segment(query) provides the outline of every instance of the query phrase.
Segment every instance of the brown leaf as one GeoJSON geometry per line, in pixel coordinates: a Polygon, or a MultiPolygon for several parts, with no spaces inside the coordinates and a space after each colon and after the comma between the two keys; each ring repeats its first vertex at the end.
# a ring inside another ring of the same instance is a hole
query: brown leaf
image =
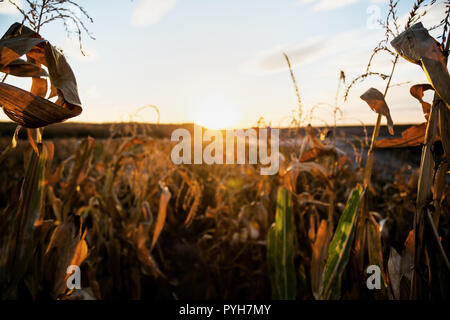
{"type": "Polygon", "coordinates": [[[83,259],[85,249],[83,244],[80,245],[80,242],[84,241],[81,236],[81,224],[80,217],[75,216],[71,216],[67,221],[59,225],[54,231],[44,256],[45,278],[47,284],[52,290],[52,295],[55,299],[63,292],[65,288],[66,270],[73,260],[77,249],[80,249],[80,255],[74,259],[79,260],[83,259]]]}
{"type": "Polygon", "coordinates": [[[47,44],[45,48],[45,53],[46,65],[49,71],[51,83],[55,87],[60,91],[64,100],[68,103],[75,106],[81,107],[81,102],[79,98],[77,84],[75,77],[72,70],[67,62],[66,58],[57,50],[51,45],[47,44]]]}
{"type": "Polygon", "coordinates": [[[73,117],[78,116],[82,111],[81,107],[68,105],[58,106],[58,105],[40,97],[34,95],[24,90],[4,83],[0,83],[0,102],[6,115],[12,120],[21,125],[27,128],[40,128],[55,123],[61,122],[73,117]]]}
{"type": "Polygon", "coordinates": [[[386,284],[382,251],[382,245],[381,238],[380,227],[373,217],[366,220],[367,234],[367,245],[369,260],[369,265],[375,265],[379,267],[381,271],[382,281],[382,286],[381,291],[375,293],[375,296],[377,299],[386,297],[386,292],[387,284],[386,284]]]}
{"type": "Polygon", "coordinates": [[[336,152],[331,148],[326,147],[322,148],[316,147],[314,147],[303,153],[300,159],[300,162],[305,162],[312,161],[325,156],[330,156],[335,154],[336,152]]]}
{"type": "Polygon", "coordinates": [[[21,24],[15,23],[10,28],[0,40],[0,69],[4,68],[14,61],[18,59],[29,52],[35,47],[45,42],[42,38],[31,30],[26,27],[21,28],[21,24]]]}
{"type": "Polygon", "coordinates": [[[414,230],[411,230],[407,237],[404,244],[407,252],[411,255],[414,256],[415,248],[414,241],[415,243],[415,237],[414,230]]]}
{"type": "Polygon", "coordinates": [[[7,66],[0,69],[0,73],[1,72],[15,76],[20,77],[47,77],[48,73],[38,65],[25,61],[21,59],[17,59],[8,64],[7,66]]]}
{"type": "Polygon", "coordinates": [[[33,78],[32,81],[32,86],[30,92],[32,94],[36,96],[38,96],[44,99],[47,93],[48,89],[47,79],[41,78],[33,78]]]}
{"type": "Polygon", "coordinates": [[[423,102],[424,93],[425,91],[430,90],[434,90],[434,88],[429,84],[419,84],[412,86],[410,90],[411,95],[415,98],[421,103],[424,115],[427,120],[428,120],[429,114],[431,111],[431,104],[424,101],[423,102]]]}
{"type": "Polygon", "coordinates": [[[366,102],[370,107],[374,111],[379,114],[384,116],[387,118],[388,128],[391,135],[394,135],[394,126],[393,121],[391,117],[389,108],[386,102],[383,94],[378,90],[374,88],[371,88],[365,92],[360,98],[366,102]]]}
{"type": "Polygon", "coordinates": [[[409,61],[422,66],[431,84],[440,97],[444,100],[448,108],[450,108],[450,76],[448,72],[446,58],[440,47],[439,43],[432,37],[430,35],[427,29],[423,27],[422,23],[417,23],[402,33],[391,42],[392,45],[399,54],[401,56],[409,61]]]}
{"type": "Polygon", "coordinates": [[[402,132],[402,137],[400,138],[385,139],[377,141],[375,145],[377,149],[378,148],[401,148],[417,146],[422,145],[424,142],[427,124],[423,122],[423,124],[411,126],[411,127],[402,132]]]}
{"type": "Polygon", "coordinates": [[[313,294],[316,299],[320,299],[320,294],[322,290],[323,271],[327,261],[328,253],[329,239],[328,224],[326,220],[322,220],[319,228],[317,234],[312,250],[311,271],[311,285],[313,294]]]}
{"type": "Polygon", "coordinates": [[[160,203],[159,210],[156,222],[150,252],[154,247],[160,235],[165,224],[166,217],[167,213],[167,206],[171,198],[171,194],[168,188],[168,187],[161,185],[162,191],[160,199],[160,203]]]}
{"type": "Polygon", "coordinates": [[[20,70],[20,74],[27,76],[31,75],[35,78],[45,75],[39,65],[46,65],[50,77],[51,87],[50,97],[57,95],[59,98],[55,105],[49,101],[36,99],[45,97],[47,87],[42,80],[33,80],[32,94],[28,96],[13,86],[0,88],[0,103],[8,117],[14,121],[28,128],[39,128],[57,122],[61,122],[69,118],[79,115],[82,111],[76,80],[72,70],[64,56],[47,41],[41,38],[39,34],[26,27],[16,23],[12,25],[0,41],[0,70],[14,67],[14,62],[25,54],[29,62],[21,62],[21,66],[18,61],[15,67],[20,70]],[[6,93],[14,93],[15,97],[7,97],[6,93]],[[62,108],[54,108],[58,106],[62,108]]]}
{"type": "Polygon", "coordinates": [[[81,240],[78,244],[75,250],[75,252],[72,260],[70,264],[71,265],[75,265],[80,266],[87,257],[88,255],[88,248],[87,244],[85,240],[81,240]]]}

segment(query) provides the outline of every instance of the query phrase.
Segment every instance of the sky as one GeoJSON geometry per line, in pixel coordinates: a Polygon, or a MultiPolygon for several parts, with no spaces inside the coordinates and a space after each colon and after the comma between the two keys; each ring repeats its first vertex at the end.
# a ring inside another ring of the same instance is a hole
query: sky
{"type": "MultiPolygon", "coordinates": [[[[84,112],[71,122],[113,122],[135,120],[151,122],[157,121],[157,113],[149,107],[136,115],[136,111],[147,105],[158,106],[161,123],[180,123],[195,122],[212,127],[253,127],[261,116],[273,126],[289,125],[289,117],[297,107],[297,99],[283,52],[289,55],[298,84],[305,113],[318,103],[334,103],[341,69],[349,80],[364,72],[372,50],[385,34],[374,23],[377,17],[384,18],[387,11],[387,0],[113,0],[79,0],[80,4],[87,10],[95,22],[87,26],[96,39],[82,38],[87,56],[83,57],[79,51],[76,36],[68,37],[62,25],[57,23],[46,26],[41,32],[42,36],[59,48],[63,49],[76,76],[84,112]]],[[[415,84],[428,82],[420,67],[401,60],[392,81],[394,85],[386,98],[395,124],[425,122],[420,105],[409,93],[409,87],[415,84]]],[[[338,124],[373,124],[377,117],[359,97],[371,86],[384,91],[385,83],[377,78],[354,86],[347,102],[339,101],[343,114],[338,124]]],[[[0,32],[21,19],[15,9],[4,2],[0,4],[0,32]]],[[[444,17],[443,0],[437,0],[438,4],[422,19],[426,28],[435,25],[444,17]]],[[[314,113],[313,125],[333,124],[333,114],[329,107],[317,107],[314,113]]],[[[389,73],[391,66],[390,57],[381,56],[373,63],[374,71],[389,73]]],[[[404,21],[413,4],[413,0],[401,0],[398,9],[400,20],[404,21]]],[[[7,82],[28,89],[31,82],[10,77],[7,82]]],[[[2,112],[0,120],[9,120],[2,112]]]]}

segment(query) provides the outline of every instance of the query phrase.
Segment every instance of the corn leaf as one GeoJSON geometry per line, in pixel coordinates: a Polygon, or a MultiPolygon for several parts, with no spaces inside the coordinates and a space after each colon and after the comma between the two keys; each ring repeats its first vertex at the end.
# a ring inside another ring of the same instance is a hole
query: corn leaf
{"type": "Polygon", "coordinates": [[[433,87],[429,84],[418,84],[411,87],[410,90],[411,95],[415,98],[421,103],[424,115],[427,120],[431,111],[431,104],[423,100],[424,94],[425,91],[430,90],[434,90],[433,87]]]}
{"type": "Polygon", "coordinates": [[[365,191],[362,186],[359,186],[353,190],[348,200],[344,211],[340,219],[329,248],[327,263],[325,267],[323,289],[321,296],[322,301],[327,299],[338,300],[341,295],[341,279],[349,258],[351,248],[355,234],[358,209],[363,195],[365,191]]]}
{"type": "Polygon", "coordinates": [[[20,193],[20,197],[17,204],[8,207],[4,213],[10,219],[6,226],[5,234],[9,235],[7,239],[3,238],[0,249],[0,278],[6,277],[10,287],[6,289],[4,295],[7,297],[16,286],[17,282],[22,278],[26,271],[30,261],[33,257],[38,243],[36,239],[40,233],[39,222],[44,201],[45,179],[45,171],[46,163],[51,157],[50,145],[38,144],[38,153],[33,152],[29,161],[20,193]]]}
{"type": "Polygon", "coordinates": [[[422,66],[431,84],[440,97],[444,100],[448,108],[450,108],[450,76],[447,67],[447,60],[438,43],[433,37],[431,37],[427,29],[419,22],[408,29],[395,38],[391,43],[400,56],[412,62],[422,66]]]}
{"type": "Polygon", "coordinates": [[[156,222],[150,251],[153,250],[154,247],[164,227],[167,213],[167,207],[169,202],[171,198],[171,194],[169,190],[166,186],[162,186],[162,191],[160,199],[160,203],[159,210],[156,222]]]}
{"type": "Polygon", "coordinates": [[[382,249],[381,237],[380,228],[378,224],[372,216],[366,221],[367,231],[367,242],[369,261],[369,265],[374,265],[379,267],[381,271],[381,291],[379,294],[378,289],[375,293],[375,298],[385,298],[387,294],[387,283],[384,268],[382,249]]]}
{"type": "Polygon", "coordinates": [[[322,289],[321,285],[323,284],[323,274],[324,270],[327,260],[329,241],[328,223],[326,220],[322,220],[312,249],[311,272],[311,285],[313,294],[316,299],[319,299],[322,289]]]}
{"type": "Polygon", "coordinates": [[[376,141],[375,146],[377,148],[404,148],[423,145],[424,140],[427,126],[426,122],[422,124],[412,126],[402,132],[402,136],[399,138],[384,139],[376,141]]]}
{"type": "Polygon", "coordinates": [[[280,188],[278,192],[276,215],[276,220],[271,229],[268,236],[267,253],[269,269],[271,269],[272,297],[277,300],[294,300],[296,296],[296,277],[294,265],[294,253],[295,231],[291,196],[289,191],[285,188],[280,188]]]}
{"type": "Polygon", "coordinates": [[[58,123],[68,119],[79,115],[82,111],[80,107],[70,107],[64,108],[47,100],[16,87],[4,83],[0,83],[0,105],[2,106],[5,113],[10,119],[27,128],[40,128],[54,123],[58,123]]]}
{"type": "Polygon", "coordinates": [[[21,59],[17,59],[10,63],[5,67],[0,69],[0,73],[1,72],[15,76],[20,77],[39,77],[48,76],[48,73],[38,65],[25,61],[21,59]]]}
{"type": "Polygon", "coordinates": [[[365,92],[360,98],[366,102],[373,111],[387,118],[388,127],[390,135],[394,135],[394,126],[390,111],[385,99],[384,95],[378,90],[374,88],[371,88],[365,92]]]}

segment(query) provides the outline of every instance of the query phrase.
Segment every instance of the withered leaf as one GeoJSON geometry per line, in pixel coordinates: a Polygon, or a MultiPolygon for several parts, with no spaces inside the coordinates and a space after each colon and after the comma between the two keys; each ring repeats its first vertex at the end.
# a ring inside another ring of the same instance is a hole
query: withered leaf
{"type": "Polygon", "coordinates": [[[423,122],[423,124],[411,126],[411,127],[402,132],[402,137],[400,138],[385,139],[377,141],[375,147],[378,148],[401,148],[417,146],[422,145],[424,142],[427,124],[423,122]]]}
{"type": "Polygon", "coordinates": [[[60,106],[45,99],[41,98],[21,89],[4,83],[0,83],[0,105],[2,106],[5,113],[10,119],[27,128],[40,128],[55,123],[61,122],[73,117],[78,116],[82,111],[81,107],[66,105],[60,106]]]}
{"type": "Polygon", "coordinates": [[[311,273],[311,283],[313,294],[316,299],[319,299],[322,288],[323,273],[327,260],[328,255],[329,239],[328,224],[326,220],[322,220],[319,229],[318,229],[316,238],[312,248],[311,273]]]}
{"type": "Polygon", "coordinates": [[[47,77],[48,73],[38,65],[25,61],[21,59],[18,59],[13,61],[6,66],[0,69],[0,73],[1,72],[15,76],[20,77],[47,77]]]}
{"type": "Polygon", "coordinates": [[[162,192],[160,198],[160,203],[159,210],[152,239],[151,248],[150,252],[154,247],[164,227],[167,213],[167,207],[169,202],[171,198],[171,194],[167,186],[161,185],[162,192]]]}
{"type": "Polygon", "coordinates": [[[67,61],[63,54],[62,54],[51,45],[47,44],[45,48],[45,55],[47,68],[48,68],[52,85],[60,90],[65,101],[70,104],[81,107],[81,102],[79,98],[77,84],[74,74],[67,61]]]}
{"type": "Polygon", "coordinates": [[[366,102],[370,107],[374,111],[379,114],[385,116],[387,119],[388,128],[391,135],[394,135],[394,126],[393,121],[391,117],[389,108],[386,102],[383,94],[378,90],[374,88],[371,88],[365,92],[360,98],[366,102]]]}
{"type": "Polygon", "coordinates": [[[421,103],[423,111],[424,114],[426,119],[428,120],[429,114],[431,110],[431,104],[424,101],[423,102],[424,93],[425,91],[430,90],[434,90],[434,88],[429,84],[418,84],[413,86],[412,86],[410,90],[411,95],[415,98],[421,103]]]}
{"type": "Polygon", "coordinates": [[[319,158],[327,156],[331,156],[336,154],[335,150],[332,148],[326,148],[328,147],[322,148],[314,147],[303,153],[301,159],[300,157],[300,162],[306,162],[313,161],[319,158]]]}
{"type": "MultiPolygon", "coordinates": [[[[84,244],[78,245],[83,240],[81,234],[81,224],[80,217],[75,216],[71,216],[68,220],[58,226],[57,227],[52,234],[50,242],[45,252],[44,261],[46,268],[44,277],[48,286],[52,289],[52,296],[55,298],[59,296],[65,289],[66,270],[73,260],[78,247],[80,250],[80,254],[79,258],[83,258],[84,252],[84,244]]],[[[75,260],[79,260],[76,256],[75,260]]]]}
{"type": "Polygon", "coordinates": [[[18,59],[29,52],[35,47],[45,42],[39,35],[27,27],[19,23],[14,23],[8,30],[0,40],[0,70],[7,66],[12,62],[18,59]]]}
{"type": "Polygon", "coordinates": [[[432,37],[430,35],[427,29],[423,27],[422,23],[417,23],[402,33],[391,42],[392,45],[399,54],[399,55],[409,61],[422,66],[431,84],[440,97],[444,100],[448,108],[450,108],[450,77],[447,66],[446,58],[440,47],[439,43],[432,37]]]}
{"type": "Polygon", "coordinates": [[[45,98],[46,94],[47,94],[48,88],[47,80],[44,78],[33,78],[32,82],[32,86],[30,92],[32,94],[40,97],[45,98]]]}
{"type": "Polygon", "coordinates": [[[0,69],[18,74],[33,77],[33,83],[31,94],[18,88],[5,85],[0,88],[0,104],[9,118],[27,128],[39,128],[53,123],[60,122],[79,115],[82,111],[76,80],[73,72],[64,56],[46,40],[41,38],[39,34],[20,24],[16,23],[12,25],[0,41],[0,69]],[[51,91],[50,97],[59,96],[56,104],[44,99],[48,89],[47,84],[38,77],[50,75],[51,91]],[[27,56],[28,62],[16,61],[23,55],[27,56]],[[45,65],[48,70],[48,75],[40,66],[45,65]],[[13,94],[13,97],[8,97],[7,94],[13,94]]]}

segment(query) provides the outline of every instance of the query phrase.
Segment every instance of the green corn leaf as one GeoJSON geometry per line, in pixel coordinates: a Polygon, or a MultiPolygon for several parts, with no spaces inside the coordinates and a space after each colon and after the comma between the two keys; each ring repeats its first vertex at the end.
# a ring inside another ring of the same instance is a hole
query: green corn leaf
{"type": "Polygon", "coordinates": [[[276,220],[269,231],[267,248],[268,250],[267,256],[272,286],[272,295],[275,300],[294,300],[296,296],[296,279],[294,263],[294,254],[295,232],[292,204],[292,200],[289,191],[285,188],[281,188],[278,193],[276,215],[276,220]]]}
{"type": "Polygon", "coordinates": [[[278,289],[276,275],[276,245],[275,247],[276,242],[275,223],[273,223],[269,229],[267,241],[267,258],[268,268],[271,284],[272,292],[272,296],[275,298],[280,296],[278,289]]]}
{"type": "Polygon", "coordinates": [[[348,200],[344,211],[340,219],[335,233],[330,245],[329,249],[327,262],[325,267],[323,289],[321,296],[321,300],[339,300],[341,293],[341,278],[344,270],[347,264],[356,229],[357,213],[361,200],[365,190],[362,186],[357,186],[352,192],[348,200]]]}

